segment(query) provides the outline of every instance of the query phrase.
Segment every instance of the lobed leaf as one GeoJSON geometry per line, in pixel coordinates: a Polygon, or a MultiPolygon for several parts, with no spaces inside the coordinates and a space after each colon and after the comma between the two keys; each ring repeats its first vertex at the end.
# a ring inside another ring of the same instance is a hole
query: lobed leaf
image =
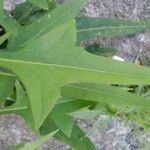
{"type": "Polygon", "coordinates": [[[37,129],[41,126],[43,122],[53,107],[55,102],[60,96],[60,91],[62,86],[69,83],[78,82],[91,82],[109,84],[148,84],[150,80],[150,69],[139,66],[126,63],[122,63],[105,58],[100,57],[92,55],[88,53],[84,50],[78,47],[72,46],[76,38],[76,31],[74,21],[69,21],[63,25],[59,26],[52,31],[37,37],[37,35],[19,51],[13,52],[2,52],[0,55],[0,66],[1,66],[10,70],[14,73],[23,84],[25,88],[28,95],[30,107],[31,108],[36,128],[37,129]]]}
{"type": "MultiPolygon", "coordinates": [[[[2,86],[2,93],[0,87],[0,100],[4,100],[12,91],[16,77],[19,81],[16,82],[16,101],[12,106],[0,109],[0,113],[11,113],[13,112],[21,115],[26,120],[29,125],[37,131],[40,129],[40,133],[43,135],[55,130],[59,128],[60,130],[55,137],[62,140],[77,150],[83,150],[81,149],[92,150],[96,149],[80,128],[73,124],[73,119],[70,115],[82,118],[86,116],[87,118],[97,116],[99,112],[95,111],[91,112],[82,112],[82,108],[95,105],[95,103],[104,104],[112,104],[118,107],[134,107],[139,108],[144,112],[142,117],[147,118],[149,126],[149,116],[144,114],[149,108],[150,102],[142,98],[120,89],[113,87],[107,85],[112,84],[149,84],[150,80],[150,69],[136,65],[118,62],[113,60],[93,55],[87,52],[83,49],[75,46],[77,38],[76,34],[75,21],[71,20],[75,17],[85,0],[67,0],[64,4],[58,7],[51,12],[45,15],[38,20],[31,24],[26,26],[20,26],[7,14],[0,18],[0,24],[5,28],[7,33],[0,38],[0,44],[9,37],[9,44],[6,51],[0,52],[0,67],[5,68],[16,76],[0,73],[0,86],[2,86]],[[59,99],[62,95],[66,99],[59,99]]],[[[81,17],[82,18],[77,18],[78,38],[78,42],[97,36],[111,37],[118,36],[122,36],[142,31],[146,28],[149,28],[149,21],[144,21],[140,22],[136,21],[113,20],[81,17]]],[[[21,149],[34,149],[56,133],[53,133],[31,144],[26,145],[21,149]]],[[[39,0],[27,0],[45,9],[48,8],[47,2],[39,0]]],[[[113,112],[113,107],[108,108],[113,112]]],[[[2,13],[2,7],[0,10],[2,13]]]]}

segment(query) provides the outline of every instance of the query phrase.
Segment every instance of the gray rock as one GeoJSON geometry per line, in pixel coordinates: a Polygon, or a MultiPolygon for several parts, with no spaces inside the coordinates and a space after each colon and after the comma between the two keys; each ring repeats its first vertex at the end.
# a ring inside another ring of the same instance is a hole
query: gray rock
{"type": "Polygon", "coordinates": [[[27,0],[4,0],[3,6],[4,4],[4,9],[9,10],[7,11],[11,11],[15,9],[16,5],[20,4],[25,2],[27,0]]]}
{"type": "Polygon", "coordinates": [[[5,150],[3,149],[10,147],[8,146],[12,146],[20,143],[27,143],[32,141],[36,139],[35,135],[33,135],[33,133],[29,130],[25,124],[25,123],[22,118],[16,115],[12,114],[13,115],[1,115],[0,118],[0,150],[5,150]]]}
{"type": "Polygon", "coordinates": [[[148,0],[113,0],[89,0],[89,2],[85,8],[82,12],[85,16],[98,17],[103,17],[120,18],[137,19],[149,19],[150,17],[150,1],[148,0]]]}
{"type": "Polygon", "coordinates": [[[140,145],[140,141],[142,143],[147,142],[148,144],[149,137],[144,134],[143,129],[138,126],[139,125],[134,124],[131,122],[130,121],[126,123],[121,122],[119,118],[115,117],[114,117],[110,119],[108,116],[104,115],[100,115],[95,121],[95,119],[87,121],[84,120],[80,120],[78,123],[85,132],[90,139],[92,140],[96,147],[96,150],[131,150],[144,149],[146,150],[147,146],[148,145],[140,145]]]}

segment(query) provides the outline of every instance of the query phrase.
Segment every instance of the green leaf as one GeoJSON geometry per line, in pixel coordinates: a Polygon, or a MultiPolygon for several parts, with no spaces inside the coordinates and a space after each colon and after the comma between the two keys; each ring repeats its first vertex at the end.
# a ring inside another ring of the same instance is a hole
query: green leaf
{"type": "Polygon", "coordinates": [[[14,30],[11,31],[1,36],[0,37],[0,45],[6,40],[13,34],[14,30]]]}
{"type": "Polygon", "coordinates": [[[18,26],[19,28],[19,25],[13,20],[8,12],[4,11],[4,13],[3,13],[1,18],[0,16],[0,26],[2,26],[3,27],[5,32],[7,33],[3,35],[0,37],[0,45],[7,39],[9,39],[12,35],[15,36],[17,36],[15,34],[18,26]]]}
{"type": "MultiPolygon", "coordinates": [[[[74,150],[95,150],[95,146],[93,144],[88,138],[87,136],[86,138],[86,134],[78,127],[79,126],[73,125],[72,133],[70,137],[66,136],[63,132],[59,131],[56,135],[55,137],[60,140],[64,141],[65,143],[70,145],[74,150]]],[[[52,118],[48,117],[40,129],[41,134],[44,135],[48,133],[46,132],[50,132],[57,129],[56,125],[54,123],[51,119],[52,118]]]]}
{"type": "Polygon", "coordinates": [[[94,110],[90,110],[84,111],[86,110],[80,110],[82,111],[77,111],[69,113],[69,115],[73,117],[73,118],[80,119],[85,119],[83,120],[88,119],[93,119],[99,116],[102,112],[97,110],[98,111],[94,110]]]}
{"type": "Polygon", "coordinates": [[[146,68],[136,65],[126,63],[122,63],[105,58],[100,57],[89,54],[85,50],[78,47],[73,46],[76,38],[76,31],[74,21],[70,21],[56,28],[52,31],[47,33],[40,36],[36,36],[29,42],[19,51],[13,52],[2,52],[0,55],[0,66],[2,66],[13,72],[23,84],[26,90],[28,97],[30,106],[34,120],[36,128],[37,129],[41,126],[43,122],[53,107],[55,102],[60,96],[60,90],[62,86],[69,83],[78,82],[90,82],[110,84],[148,84],[150,80],[150,69],[146,68]]]}
{"type": "Polygon", "coordinates": [[[127,92],[122,89],[119,88],[106,85],[83,83],[85,84],[74,84],[65,86],[62,90],[62,95],[67,97],[91,101],[98,102],[98,104],[94,109],[94,111],[86,110],[77,111],[68,114],[76,118],[80,118],[82,119],[84,118],[89,119],[93,117],[98,117],[96,116],[101,113],[99,111],[107,113],[114,116],[116,114],[122,118],[124,120],[131,120],[137,123],[146,129],[149,129],[150,125],[150,116],[149,118],[150,113],[149,109],[150,105],[150,101],[148,100],[131,93],[127,92]]]}
{"type": "Polygon", "coordinates": [[[49,0],[48,2],[49,10],[52,10],[56,8],[57,7],[57,3],[56,0],[49,0]]]}
{"type": "Polygon", "coordinates": [[[3,0],[1,0],[0,3],[0,19],[3,15],[3,0]]]}
{"type": "Polygon", "coordinates": [[[16,6],[15,10],[13,12],[13,19],[14,17],[17,21],[18,22],[22,25],[26,25],[34,22],[46,13],[46,12],[40,9],[39,7],[35,6],[32,4],[28,2],[26,2],[21,4],[20,4],[16,6]]]}
{"type": "MultiPolygon", "coordinates": [[[[35,118],[39,118],[39,120],[34,121],[37,122],[41,124],[43,122],[43,119],[47,116],[46,114],[48,114],[50,112],[50,110],[53,106],[55,100],[57,100],[57,99],[59,96],[60,95],[57,90],[59,90],[60,87],[57,87],[57,81],[53,81],[53,77],[51,75],[49,76],[46,75],[47,73],[49,74],[50,72],[49,72],[50,70],[49,69],[48,70],[46,69],[47,68],[47,65],[46,64],[44,65],[44,64],[41,64],[42,66],[45,66],[42,70],[39,70],[39,69],[34,68],[34,66],[36,67],[39,67],[39,65],[34,65],[34,63],[31,63],[29,66],[31,65],[31,68],[28,71],[25,69],[26,67],[25,67],[26,65],[28,66],[28,63],[27,64],[25,63],[26,64],[25,66],[23,64],[22,67],[24,67],[21,70],[20,69],[17,72],[20,70],[21,72],[19,74],[21,73],[25,78],[23,77],[24,79],[23,80],[21,79],[22,82],[24,83],[25,80],[26,84],[28,84],[29,87],[29,89],[26,89],[27,90],[27,94],[29,92],[30,94],[29,94],[30,96],[28,96],[30,100],[32,99],[32,101],[30,101],[30,105],[34,115],[33,115],[35,118]],[[35,75],[34,72],[32,71],[32,69],[34,70],[34,69],[39,70],[35,75]],[[53,95],[50,94],[46,94],[49,93],[51,91],[53,93],[53,95]],[[28,82],[30,80],[29,78],[31,78],[31,82],[28,82]],[[43,79],[43,76],[47,76],[43,79]],[[43,118],[41,121],[41,117],[43,118]],[[24,71],[21,71],[23,69],[24,71]],[[37,106],[35,107],[35,105],[37,106]],[[32,90],[35,89],[35,90],[32,90]],[[31,72],[31,74],[30,73],[31,72]],[[49,83],[48,82],[49,81],[49,83]]],[[[59,28],[57,29],[58,31],[57,32],[58,33],[60,31],[61,34],[60,34],[60,38],[64,33],[66,31],[66,29],[64,30],[65,25],[61,27],[60,29],[59,28]],[[62,32],[64,30],[64,32],[62,32]]],[[[32,50],[30,48],[28,49],[28,46],[27,49],[25,50],[26,55],[29,52],[30,53],[28,50],[32,50]]],[[[54,39],[52,39],[52,41],[49,43],[52,44],[53,47],[53,44],[51,42],[53,42],[53,40],[55,40],[55,36],[54,39]]],[[[57,37],[56,32],[52,31],[56,35],[56,38],[59,38],[59,37],[57,37]]],[[[29,58],[31,56],[31,57],[34,57],[30,55],[30,56],[28,55],[29,58]]],[[[72,38],[68,39],[72,41],[72,38]]],[[[67,45],[63,47],[66,48],[67,45]]],[[[43,53],[46,56],[46,53],[43,53]]],[[[73,32],[74,33],[74,28],[73,31],[71,33],[73,32]]],[[[24,59],[26,56],[24,55],[24,59]]],[[[47,48],[47,46],[45,45],[46,47],[45,48],[47,48]]],[[[70,23],[68,24],[70,26],[70,23]]],[[[66,37],[67,37],[67,34],[66,34],[66,37]]],[[[71,36],[68,36],[68,38],[71,36]]],[[[73,36],[73,39],[74,39],[74,36],[73,36]]],[[[22,52],[24,53],[22,49],[22,52]]],[[[39,53],[40,51],[36,53],[39,53]]],[[[33,55],[34,55],[34,52],[33,52],[33,55]]],[[[5,53],[2,53],[2,54],[5,54],[5,53]]],[[[40,58],[42,60],[42,57],[40,58]]],[[[45,41],[45,39],[43,39],[45,41]]],[[[50,45],[48,44],[48,46],[50,45]]],[[[15,53],[14,56],[15,56],[15,53]]],[[[20,64],[20,61],[19,61],[20,64]]],[[[20,67],[18,66],[20,68],[21,66],[20,67]]],[[[70,33],[69,34],[70,35],[70,33]]],[[[57,41],[57,39],[56,40],[57,41]]],[[[24,64],[24,62],[23,63],[24,64]]]]}
{"type": "Polygon", "coordinates": [[[4,11],[3,17],[0,17],[0,24],[3,28],[4,26],[5,31],[7,32],[11,31],[15,29],[18,29],[16,28],[20,26],[15,22],[15,21],[10,15],[8,12],[4,11]]]}
{"type": "MultiPolygon", "coordinates": [[[[18,81],[16,81],[16,85],[14,81],[13,83],[13,88],[15,84],[16,92],[16,100],[14,104],[10,106],[3,109],[0,109],[0,113],[6,112],[4,113],[10,113],[8,112],[13,113],[19,111],[24,110],[28,108],[27,105],[27,99],[25,95],[25,93],[22,87],[18,81]]],[[[7,82],[11,82],[9,81],[5,81],[5,83],[7,82]]],[[[7,77],[6,75],[5,77],[7,77]]],[[[3,93],[5,93],[4,91],[3,93]]],[[[15,80],[15,77],[14,78],[15,80]]],[[[12,93],[12,90],[11,91],[12,93]]]]}
{"type": "Polygon", "coordinates": [[[95,146],[94,145],[86,135],[78,126],[74,125],[72,131],[71,137],[69,138],[68,138],[62,134],[58,135],[58,138],[62,140],[66,143],[70,145],[74,150],[84,150],[82,149],[91,150],[95,150],[95,146]]]}
{"type": "Polygon", "coordinates": [[[50,112],[50,117],[54,122],[59,129],[66,135],[69,137],[71,136],[72,128],[73,124],[73,120],[72,117],[69,116],[68,113],[78,110],[85,107],[89,105],[92,105],[93,103],[86,101],[88,102],[77,100],[71,100],[71,99],[63,102],[59,102],[59,99],[57,104],[55,104],[55,105],[51,113],[50,112]]]}
{"type": "Polygon", "coordinates": [[[23,118],[26,122],[29,127],[34,131],[35,131],[35,128],[32,115],[31,114],[31,110],[30,110],[28,105],[27,104],[27,97],[24,90],[23,89],[23,88],[19,82],[17,81],[15,85],[16,91],[16,99],[14,104],[8,107],[3,108],[3,110],[1,107],[0,112],[0,114],[10,114],[14,113],[19,115],[23,117],[23,118]]]}
{"type": "Polygon", "coordinates": [[[38,140],[30,144],[24,144],[26,145],[22,148],[18,150],[34,150],[39,147],[39,146],[43,144],[54,136],[58,131],[57,129],[56,131],[52,132],[49,134],[43,137],[42,137],[38,140]]]}
{"type": "Polygon", "coordinates": [[[9,97],[12,93],[14,87],[15,81],[15,77],[13,75],[4,73],[0,73],[0,104],[5,101],[7,97],[9,97]]]}
{"type": "Polygon", "coordinates": [[[97,36],[104,37],[116,37],[125,36],[130,34],[134,34],[138,32],[144,31],[145,29],[150,28],[150,21],[139,21],[123,20],[119,19],[103,18],[96,18],[84,17],[80,17],[78,18],[77,19],[78,39],[79,44],[82,41],[87,40],[93,38],[97,36]]]}
{"type": "Polygon", "coordinates": [[[61,95],[63,96],[72,98],[85,100],[106,103],[121,107],[135,107],[144,109],[148,109],[150,106],[150,101],[129,92],[127,92],[119,88],[106,85],[96,84],[82,83],[84,84],[71,84],[63,87],[62,90],[61,95]]]}
{"type": "Polygon", "coordinates": [[[37,6],[38,6],[44,9],[48,10],[48,7],[47,0],[27,0],[30,2],[37,6]]]}
{"type": "Polygon", "coordinates": [[[110,57],[114,56],[117,52],[117,49],[113,47],[103,47],[97,44],[94,44],[86,48],[85,49],[89,52],[93,54],[102,56],[106,57],[110,57]]]}
{"type": "Polygon", "coordinates": [[[17,31],[14,35],[9,42],[9,44],[7,50],[10,51],[14,51],[18,50],[23,47],[33,39],[45,33],[47,33],[51,31],[55,28],[64,23],[67,21],[68,21],[75,18],[79,12],[80,8],[82,8],[86,0],[66,0],[64,4],[61,5],[52,11],[48,13],[40,18],[35,22],[23,28],[21,27],[17,27],[18,30],[17,31]],[[17,37],[16,35],[17,33],[17,37]]]}

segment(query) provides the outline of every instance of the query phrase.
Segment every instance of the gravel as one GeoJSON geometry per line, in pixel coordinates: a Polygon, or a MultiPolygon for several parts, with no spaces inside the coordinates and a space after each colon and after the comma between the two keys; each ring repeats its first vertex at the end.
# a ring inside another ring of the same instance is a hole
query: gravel
{"type": "Polygon", "coordinates": [[[150,19],[150,1],[148,0],[112,0],[89,0],[89,2],[85,8],[82,12],[85,16],[98,17],[103,17],[118,18],[135,19],[137,20],[142,19],[150,19]]]}
{"type": "Polygon", "coordinates": [[[30,130],[29,130],[25,124],[24,120],[20,117],[16,115],[12,114],[10,115],[1,115],[0,118],[0,150],[3,150],[8,147],[12,145],[15,145],[21,143],[25,143],[30,142],[36,139],[35,134],[34,136],[30,130]]]}
{"type": "Polygon", "coordinates": [[[7,11],[11,11],[15,9],[16,5],[20,4],[25,2],[27,0],[4,0],[4,9],[9,10],[7,11]]]}
{"type": "MultiPolygon", "coordinates": [[[[137,150],[139,149],[150,150],[150,147],[141,148],[140,143],[148,141],[150,142],[150,138],[145,134],[143,130],[136,125],[130,122],[126,123],[121,123],[120,118],[114,118],[110,119],[109,117],[104,115],[100,115],[97,119],[91,120],[90,121],[78,120],[78,122],[81,127],[87,134],[95,144],[97,150],[137,150]],[[103,128],[101,125],[102,121],[105,125],[103,128]],[[90,132],[91,128],[94,129],[92,133],[90,132]]],[[[150,1],[148,0],[90,0],[86,7],[80,13],[86,16],[99,17],[124,18],[128,19],[137,20],[150,19],[150,1]]],[[[127,61],[131,62],[136,63],[141,59],[148,65],[150,64],[150,31],[146,31],[144,32],[133,36],[129,36],[122,38],[96,38],[90,41],[84,42],[83,45],[87,46],[87,45],[95,43],[110,46],[115,46],[120,51],[116,54],[123,58],[127,61]]],[[[27,127],[23,119],[18,116],[11,114],[13,115],[2,115],[0,118],[0,149],[2,150],[12,145],[15,145],[21,142],[26,142],[24,143],[30,142],[36,139],[36,137],[27,127]]],[[[69,150],[70,148],[62,143],[55,140],[50,140],[52,141],[48,142],[41,147],[40,146],[40,150],[69,150]]],[[[15,8],[15,5],[21,2],[24,2],[24,0],[4,0],[4,8],[10,11],[15,8]]],[[[64,0],[58,0],[62,2],[64,0]]]]}

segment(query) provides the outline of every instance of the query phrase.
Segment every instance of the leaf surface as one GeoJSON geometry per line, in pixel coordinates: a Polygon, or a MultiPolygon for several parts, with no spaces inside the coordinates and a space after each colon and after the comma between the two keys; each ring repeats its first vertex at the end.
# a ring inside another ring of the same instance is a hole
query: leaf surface
{"type": "Polygon", "coordinates": [[[149,112],[150,103],[148,99],[145,99],[137,95],[124,91],[124,90],[117,87],[112,87],[112,86],[96,84],[83,83],[81,84],[74,84],[68,85],[63,88],[62,89],[62,96],[64,96],[70,98],[86,100],[99,103],[96,106],[93,111],[84,109],[82,110],[69,113],[69,115],[75,117],[73,118],[87,119],[91,119],[95,117],[98,117],[100,113],[108,113],[109,115],[113,115],[117,114],[121,118],[124,120],[131,120],[137,123],[144,128],[149,130],[150,124],[149,118],[150,110],[149,112]]]}
{"type": "Polygon", "coordinates": [[[104,37],[119,37],[128,35],[137,33],[143,31],[148,28],[150,28],[150,21],[134,21],[117,19],[105,18],[97,18],[83,17],[79,17],[78,19],[77,17],[78,41],[80,43],[82,41],[93,38],[97,36],[104,37]]]}
{"type": "Polygon", "coordinates": [[[30,114],[32,113],[27,103],[27,97],[25,91],[24,91],[22,86],[21,85],[18,81],[16,81],[15,86],[16,92],[16,96],[15,103],[10,106],[4,107],[6,108],[1,108],[0,110],[0,114],[10,114],[14,113],[19,115],[23,117],[23,118],[26,122],[29,127],[34,131],[35,131],[35,126],[32,115],[30,114]]]}
{"type": "Polygon", "coordinates": [[[48,10],[48,7],[47,0],[27,0],[30,2],[37,6],[38,6],[44,9],[48,10]]]}
{"type": "Polygon", "coordinates": [[[62,88],[61,94],[62,96],[76,99],[89,100],[93,101],[98,102],[106,103],[114,105],[121,107],[135,107],[144,109],[148,109],[150,106],[150,101],[134,94],[125,91],[119,88],[110,86],[109,85],[97,84],[81,83],[83,84],[71,84],[66,86],[62,88]]]}
{"type": "Polygon", "coordinates": [[[86,120],[87,119],[94,119],[99,116],[102,112],[99,110],[100,111],[96,110],[98,111],[94,110],[90,110],[86,111],[84,110],[80,110],[82,111],[77,111],[69,113],[69,115],[73,117],[73,118],[86,120]]]}
{"type": "Polygon", "coordinates": [[[0,45],[4,43],[3,42],[9,38],[13,33],[13,30],[5,34],[0,37],[0,45]]]}
{"type": "Polygon", "coordinates": [[[102,56],[106,57],[110,57],[110,58],[114,56],[117,52],[117,49],[115,47],[111,47],[101,46],[97,44],[94,44],[90,46],[85,48],[87,51],[93,54],[102,56]]]}
{"type": "Polygon", "coordinates": [[[56,125],[63,133],[69,137],[71,136],[72,131],[73,121],[72,117],[71,117],[67,114],[74,111],[76,111],[87,106],[92,105],[92,103],[87,101],[74,100],[61,102],[59,104],[59,99],[57,105],[56,103],[51,113],[50,114],[51,121],[52,119],[56,125]]]}
{"type": "Polygon", "coordinates": [[[43,16],[33,23],[23,28],[22,27],[18,28],[17,33],[16,31],[17,36],[14,35],[9,43],[7,50],[10,51],[14,51],[19,50],[33,39],[43,34],[43,33],[47,33],[51,31],[58,26],[70,20],[75,18],[79,12],[80,8],[82,8],[86,1],[87,0],[66,0],[65,3],[57,7],[57,8],[43,16]]]}
{"type": "Polygon", "coordinates": [[[3,0],[1,0],[0,3],[0,19],[3,15],[3,0]]]}
{"type": "Polygon", "coordinates": [[[77,82],[91,82],[109,84],[148,84],[150,80],[150,69],[139,66],[126,63],[122,63],[105,58],[92,55],[85,51],[84,49],[74,46],[76,36],[75,21],[69,21],[63,25],[59,26],[52,31],[37,37],[36,36],[27,44],[19,51],[13,52],[2,52],[0,55],[0,66],[1,66],[10,70],[14,73],[23,84],[25,88],[28,95],[30,107],[32,111],[33,118],[37,129],[40,127],[54,105],[55,101],[60,97],[60,91],[62,86],[69,83],[77,82]]]}
{"type": "MultiPolygon", "coordinates": [[[[95,146],[93,144],[88,138],[87,136],[86,138],[86,134],[76,125],[73,125],[72,133],[70,137],[66,136],[63,132],[59,131],[56,135],[55,137],[60,140],[61,140],[67,144],[68,144],[75,150],[85,150],[83,149],[90,150],[95,150],[95,146]]],[[[40,129],[41,134],[43,135],[47,134],[48,130],[50,132],[57,129],[57,128],[54,122],[48,117],[41,128],[40,129]]]]}
{"type": "Polygon", "coordinates": [[[30,144],[24,144],[26,145],[22,148],[18,150],[34,150],[39,147],[39,146],[43,144],[53,137],[58,131],[57,129],[56,131],[52,132],[47,135],[43,137],[42,137],[36,141],[30,144]]]}
{"type": "Polygon", "coordinates": [[[1,73],[0,76],[0,104],[5,101],[7,97],[9,97],[12,93],[15,82],[15,77],[9,74],[1,73]]]}

